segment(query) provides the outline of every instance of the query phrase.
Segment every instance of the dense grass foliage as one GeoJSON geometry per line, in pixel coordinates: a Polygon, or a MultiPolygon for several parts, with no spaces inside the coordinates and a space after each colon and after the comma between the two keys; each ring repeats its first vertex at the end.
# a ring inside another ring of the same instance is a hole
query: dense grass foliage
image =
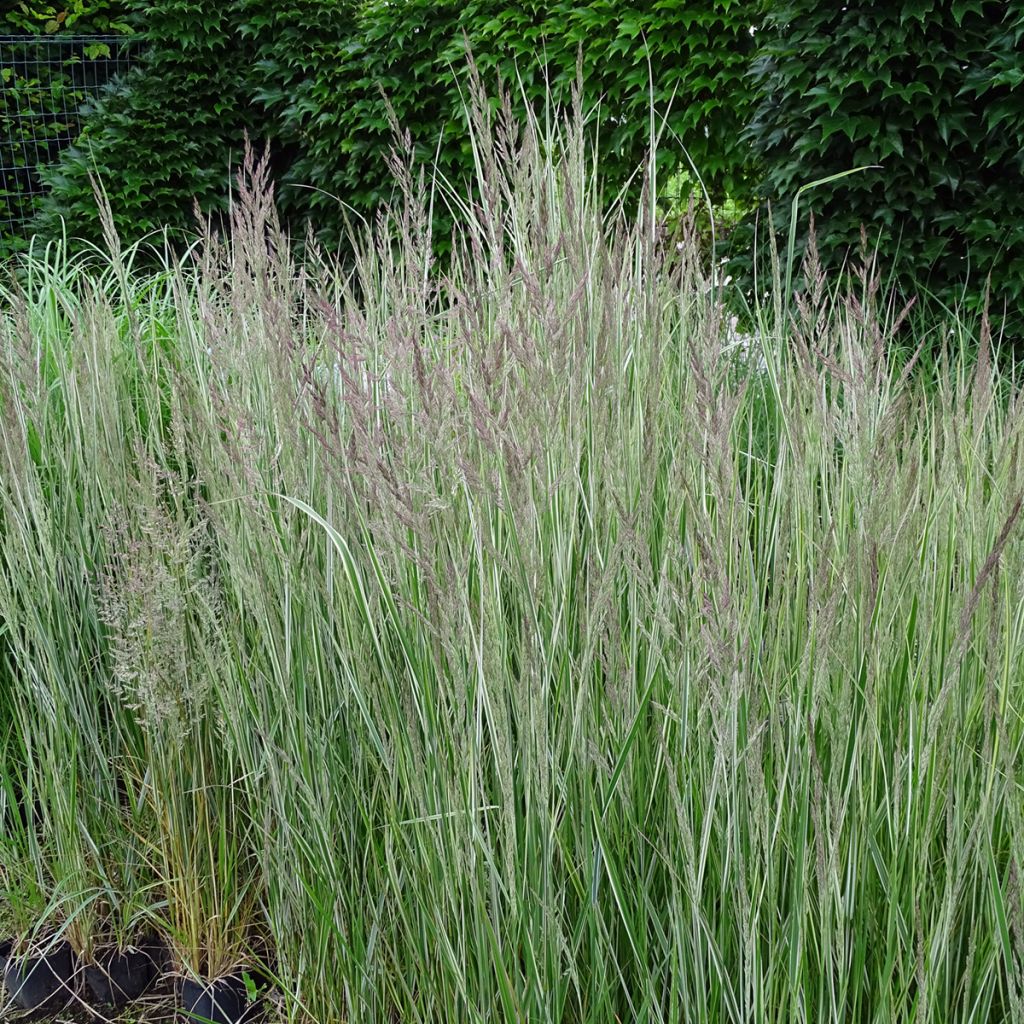
{"type": "MultiPolygon", "coordinates": [[[[1024,107],[1019,96],[1024,77],[1024,5],[1018,0],[910,0],[901,4],[832,5],[806,0],[772,3],[752,76],[759,103],[747,133],[766,171],[762,193],[775,203],[776,224],[786,230],[790,200],[800,186],[859,167],[868,169],[815,188],[806,198],[802,210],[813,210],[824,229],[818,239],[823,259],[834,266],[858,245],[862,224],[888,263],[895,264],[910,289],[926,287],[950,304],[981,308],[990,275],[995,309],[1008,308],[1008,326],[1024,338],[1020,306],[1024,291],[1024,107]]],[[[806,216],[799,231],[806,238],[806,216]]]]}
{"type": "Polygon", "coordinates": [[[12,696],[1,697],[3,768],[27,814],[8,813],[0,901],[11,922],[22,875],[39,880],[46,928],[67,929],[81,950],[109,936],[120,919],[170,936],[180,970],[214,972],[269,952],[289,1020],[321,1022],[439,1021],[982,1022],[1024,1020],[1024,833],[1021,771],[1024,644],[1022,397],[993,367],[986,338],[974,367],[961,356],[978,342],[947,323],[954,361],[892,364],[885,348],[898,320],[871,270],[834,287],[810,266],[798,300],[757,311],[760,336],[745,349],[692,241],[666,246],[646,204],[605,213],[580,125],[548,139],[534,121],[526,134],[477,123],[478,195],[448,260],[437,267],[415,173],[400,177],[402,199],[359,246],[355,271],[292,262],[259,167],[241,181],[230,232],[159,274],[135,272],[131,247],[104,262],[69,262],[55,249],[31,262],[0,317],[0,606],[12,696]]]}

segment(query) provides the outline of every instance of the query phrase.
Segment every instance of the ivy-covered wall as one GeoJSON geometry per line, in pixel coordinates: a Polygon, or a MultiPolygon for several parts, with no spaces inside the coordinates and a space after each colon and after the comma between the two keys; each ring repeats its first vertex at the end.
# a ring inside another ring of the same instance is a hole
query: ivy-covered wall
{"type": "MultiPolygon", "coordinates": [[[[268,47],[267,76],[259,96],[297,155],[286,176],[292,181],[320,184],[362,212],[370,210],[391,193],[386,160],[394,142],[386,105],[409,132],[420,159],[443,179],[457,184],[473,171],[465,121],[468,53],[472,54],[488,87],[501,80],[518,101],[523,97],[539,112],[548,96],[567,107],[581,58],[584,110],[588,112],[605,182],[612,191],[627,181],[643,161],[650,138],[650,108],[668,121],[659,155],[664,167],[673,169],[685,161],[684,145],[707,182],[719,195],[746,188],[749,176],[749,146],[739,138],[753,105],[745,77],[754,44],[748,27],[760,17],[760,2],[646,2],[546,0],[511,5],[498,0],[407,0],[403,4],[369,3],[323,40],[309,74],[288,77],[289,48],[268,47]]],[[[305,204],[322,221],[329,221],[336,204],[329,195],[311,193],[305,204]]]]}
{"type": "Polygon", "coordinates": [[[548,0],[512,5],[494,0],[407,0],[400,4],[343,0],[234,0],[218,5],[180,0],[155,0],[138,8],[147,50],[121,93],[103,101],[86,145],[69,148],[46,178],[52,189],[35,227],[55,232],[62,216],[84,233],[97,233],[89,173],[97,170],[111,196],[120,226],[135,233],[163,224],[186,228],[192,221],[192,197],[207,211],[223,206],[244,131],[273,145],[283,211],[297,221],[311,215],[327,240],[337,240],[344,221],[344,205],[368,214],[390,191],[387,157],[394,142],[387,118],[388,103],[411,134],[418,154],[456,183],[472,171],[464,118],[467,50],[471,50],[490,88],[500,80],[539,105],[549,87],[555,100],[567,104],[582,46],[584,96],[609,188],[621,186],[643,159],[649,136],[649,104],[669,121],[661,158],[672,167],[683,161],[683,144],[711,185],[721,193],[743,187],[750,173],[741,132],[752,103],[744,77],[754,45],[748,27],[760,16],[761,0],[631,2],[548,0]]]}
{"type": "Polygon", "coordinates": [[[800,186],[858,167],[869,168],[805,193],[798,234],[802,246],[811,210],[815,215],[818,245],[826,263],[836,266],[859,241],[862,223],[887,264],[895,265],[908,289],[934,293],[947,302],[976,306],[983,301],[986,279],[991,275],[994,307],[1005,305],[1018,317],[1024,288],[1024,4],[1019,0],[910,0],[889,4],[824,4],[810,0],[780,0],[772,4],[750,83],[759,98],[747,135],[765,172],[760,194],[775,201],[776,225],[788,231],[789,201],[800,186]]]}

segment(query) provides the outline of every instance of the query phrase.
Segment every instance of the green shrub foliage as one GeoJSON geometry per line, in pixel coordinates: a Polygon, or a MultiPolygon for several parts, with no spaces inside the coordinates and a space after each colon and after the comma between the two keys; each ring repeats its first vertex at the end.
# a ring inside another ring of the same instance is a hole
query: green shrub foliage
{"type": "Polygon", "coordinates": [[[798,238],[803,246],[810,211],[814,213],[820,250],[826,262],[836,265],[859,240],[861,224],[889,264],[902,271],[909,287],[975,305],[983,301],[985,278],[991,273],[993,307],[1020,302],[1024,289],[1024,13],[1021,0],[911,0],[890,4],[822,4],[814,0],[789,0],[772,5],[752,75],[760,97],[748,134],[767,173],[761,192],[773,202],[774,224],[788,230],[790,203],[799,186],[863,165],[880,165],[808,191],[801,199],[798,238]]]}
{"type": "Polygon", "coordinates": [[[78,132],[77,110],[102,83],[110,79],[132,47],[100,36],[130,37],[134,30],[132,18],[123,0],[70,0],[56,4],[22,0],[0,14],[0,35],[21,37],[5,43],[0,58],[0,159],[7,171],[0,182],[0,222],[5,227],[0,242],[0,257],[24,246],[24,239],[15,231],[6,230],[29,222],[40,200],[37,166],[55,159],[60,150],[78,132]]]}
{"type": "MultiPolygon", "coordinates": [[[[658,117],[669,114],[661,155],[668,166],[683,162],[682,142],[704,178],[719,193],[740,189],[748,172],[747,145],[738,138],[749,110],[744,76],[753,45],[749,27],[759,19],[759,2],[620,2],[605,0],[582,4],[564,0],[511,4],[490,0],[409,0],[401,4],[374,2],[364,6],[348,32],[325,44],[311,73],[296,80],[272,73],[260,95],[300,154],[288,173],[291,182],[319,184],[360,211],[370,210],[390,195],[392,186],[387,164],[394,140],[387,105],[409,135],[418,157],[458,186],[473,170],[464,113],[467,95],[467,51],[471,52],[492,97],[496,81],[540,109],[547,95],[567,106],[581,57],[584,110],[590,112],[602,170],[611,186],[623,185],[643,161],[650,136],[651,99],[658,117]]],[[[327,221],[336,200],[315,192],[306,201],[327,221]]]]}
{"type": "Polygon", "coordinates": [[[329,57],[326,40],[339,38],[355,5],[349,0],[236,0],[219,6],[196,0],[160,0],[137,6],[144,24],[145,53],[126,80],[97,105],[82,143],[65,151],[57,165],[43,175],[52,189],[33,227],[47,236],[57,232],[63,219],[75,235],[98,239],[100,228],[92,181],[98,178],[109,197],[116,227],[126,236],[166,226],[174,230],[193,227],[196,208],[204,214],[217,214],[226,208],[235,167],[243,152],[245,138],[272,146],[275,170],[284,171],[296,156],[294,145],[282,139],[275,119],[288,105],[268,106],[256,99],[260,95],[291,96],[300,80],[317,72],[318,62],[329,57]]]}
{"type": "Polygon", "coordinates": [[[472,159],[465,119],[468,50],[472,52],[491,94],[499,80],[539,108],[548,90],[557,103],[568,104],[582,46],[583,97],[608,181],[616,189],[642,164],[649,139],[651,98],[658,117],[669,115],[661,157],[674,166],[684,159],[677,137],[715,192],[736,191],[748,178],[747,144],[739,139],[749,108],[744,78],[753,43],[749,28],[759,17],[760,1],[699,3],[693,0],[499,3],[495,0],[406,0],[402,3],[238,0],[223,5],[163,0],[144,9],[149,51],[123,91],[102,104],[88,142],[68,152],[49,179],[54,189],[42,225],[51,228],[62,214],[80,229],[94,217],[88,172],[95,166],[111,194],[120,223],[143,227],[190,222],[193,194],[203,209],[222,207],[230,180],[229,159],[241,150],[243,131],[271,140],[283,211],[294,221],[310,215],[328,240],[336,239],[350,209],[365,216],[392,194],[389,160],[394,144],[389,105],[420,158],[457,185],[472,173],[472,159]]]}
{"type": "Polygon", "coordinates": [[[53,3],[36,0],[16,0],[0,17],[0,34],[71,34],[80,35],[99,34],[122,35],[132,31],[133,21],[127,0],[63,0],[53,3]]]}
{"type": "Polygon", "coordinates": [[[197,0],[155,0],[142,9],[144,51],[122,83],[98,102],[80,142],[64,151],[59,161],[42,175],[52,189],[34,226],[46,235],[59,231],[59,218],[64,218],[73,234],[96,238],[100,232],[91,178],[100,180],[109,197],[117,229],[132,236],[165,226],[184,227],[192,223],[196,204],[206,213],[224,207],[233,162],[241,156],[245,132],[259,138],[257,111],[249,101],[254,51],[239,34],[236,7],[197,0]]]}
{"type": "Polygon", "coordinates": [[[277,196],[280,211],[296,225],[309,215],[334,227],[328,234],[336,236],[343,208],[335,201],[323,202],[325,194],[337,194],[342,186],[338,180],[324,175],[321,167],[311,166],[305,152],[320,145],[319,134],[333,115],[334,104],[326,104],[323,92],[309,86],[324,77],[337,74],[336,64],[352,59],[346,51],[351,42],[357,4],[354,0],[282,0],[278,4],[259,0],[237,0],[238,32],[254,54],[248,94],[260,111],[260,118],[271,141],[275,177],[284,183],[277,196]]]}

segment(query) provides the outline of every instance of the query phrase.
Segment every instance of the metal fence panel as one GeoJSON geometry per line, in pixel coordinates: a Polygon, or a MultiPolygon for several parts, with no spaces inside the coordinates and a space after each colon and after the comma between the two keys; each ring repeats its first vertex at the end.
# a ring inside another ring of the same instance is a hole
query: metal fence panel
{"type": "Polygon", "coordinates": [[[96,99],[107,89],[115,86],[139,54],[140,41],[132,37],[52,35],[43,36],[11,35],[0,37],[0,240],[0,255],[8,254],[24,245],[24,234],[37,202],[45,192],[38,169],[55,161],[62,148],[79,139],[96,99]]]}

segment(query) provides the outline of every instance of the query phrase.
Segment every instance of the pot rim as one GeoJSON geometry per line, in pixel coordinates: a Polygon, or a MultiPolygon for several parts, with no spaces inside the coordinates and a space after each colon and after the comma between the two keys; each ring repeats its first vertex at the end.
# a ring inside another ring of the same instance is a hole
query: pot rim
{"type": "Polygon", "coordinates": [[[23,962],[30,959],[41,960],[63,953],[65,947],[75,961],[79,960],[74,950],[66,936],[60,932],[53,932],[48,935],[34,936],[11,940],[11,947],[7,955],[9,962],[23,962]]]}
{"type": "Polygon", "coordinates": [[[122,946],[115,943],[105,943],[95,946],[90,959],[94,962],[100,958],[119,954],[124,955],[139,953],[148,955],[152,958],[161,951],[162,947],[158,940],[141,940],[122,946]]]}

